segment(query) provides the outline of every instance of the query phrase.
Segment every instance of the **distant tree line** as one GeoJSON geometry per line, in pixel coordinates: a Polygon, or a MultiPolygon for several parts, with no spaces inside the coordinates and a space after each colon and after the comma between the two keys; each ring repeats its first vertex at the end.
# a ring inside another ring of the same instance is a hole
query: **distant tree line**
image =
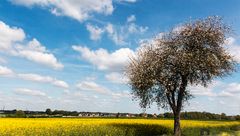
{"type": "MultiPolygon", "coordinates": [[[[187,119],[200,120],[240,120],[240,115],[232,116],[228,116],[224,113],[218,114],[206,112],[181,112],[180,116],[182,120],[183,119],[187,119]]],[[[173,113],[167,112],[163,114],[158,115],[161,117],[166,118],[174,118],[174,117],[173,113]]]]}
{"type": "MultiPolygon", "coordinates": [[[[0,110],[0,115],[5,115],[5,117],[27,118],[33,118],[60,117],[105,117],[122,118],[126,117],[135,118],[152,118],[169,119],[173,119],[175,115],[171,112],[166,112],[162,114],[152,114],[142,113],[138,114],[134,113],[118,113],[96,112],[82,112],[74,111],[56,110],[52,110],[48,108],[46,111],[33,111],[13,110],[0,110]]],[[[230,116],[228,116],[224,113],[218,114],[206,112],[181,112],[180,117],[182,118],[180,119],[199,120],[240,120],[240,115],[230,116]]],[[[0,117],[4,117],[2,116],[0,116],[0,117]]]]}

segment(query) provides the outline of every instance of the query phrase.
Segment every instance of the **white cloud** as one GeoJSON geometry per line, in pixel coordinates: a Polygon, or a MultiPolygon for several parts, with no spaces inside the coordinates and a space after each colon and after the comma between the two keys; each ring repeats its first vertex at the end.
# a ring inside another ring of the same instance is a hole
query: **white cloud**
{"type": "Polygon", "coordinates": [[[114,10],[112,2],[112,0],[10,0],[12,3],[29,7],[36,6],[44,7],[44,8],[49,10],[53,14],[57,16],[66,16],[77,20],[81,22],[90,18],[94,13],[105,14],[103,15],[108,15],[112,14],[113,10],[114,10]]]}
{"type": "Polygon", "coordinates": [[[125,45],[128,43],[124,40],[126,39],[126,34],[128,33],[122,34],[123,33],[123,29],[121,27],[120,29],[122,30],[117,30],[117,26],[112,25],[114,24],[108,23],[105,27],[106,31],[108,34],[108,36],[115,44],[120,45],[125,45]]]}
{"type": "Polygon", "coordinates": [[[124,29],[122,29],[119,31],[115,29],[113,32],[114,33],[109,33],[108,35],[111,40],[117,45],[127,45],[128,43],[126,41],[127,37],[126,39],[127,36],[127,33],[125,33],[125,36],[122,30],[124,29]]]}
{"type": "Polygon", "coordinates": [[[1,66],[0,64],[0,77],[1,75],[6,76],[10,76],[14,74],[14,72],[10,69],[4,66],[1,66]]]}
{"type": "Polygon", "coordinates": [[[129,57],[134,55],[134,51],[128,48],[122,48],[111,53],[106,50],[101,48],[95,51],[93,51],[86,47],[78,46],[72,46],[72,48],[80,53],[82,58],[92,64],[96,66],[99,70],[118,71],[122,71],[126,64],[129,59],[129,57]]]}
{"type": "Polygon", "coordinates": [[[49,76],[44,76],[36,74],[18,74],[17,76],[22,79],[36,82],[49,83],[55,86],[66,89],[70,87],[69,86],[66,82],[53,78],[49,76]]]}
{"type": "Polygon", "coordinates": [[[102,38],[101,37],[104,31],[104,29],[102,29],[96,26],[90,25],[92,24],[87,24],[87,26],[86,26],[88,31],[90,32],[90,39],[94,40],[98,40],[102,38]]]}
{"type": "Polygon", "coordinates": [[[125,2],[134,3],[138,0],[117,0],[120,2],[125,2]]]}
{"type": "Polygon", "coordinates": [[[22,50],[18,51],[17,57],[18,56],[20,56],[34,62],[48,66],[53,68],[54,69],[61,69],[65,66],[59,62],[57,60],[54,55],[49,53],[36,51],[30,50],[22,50]]]}
{"type": "Polygon", "coordinates": [[[186,106],[187,107],[183,110],[192,111],[205,111],[205,106],[201,103],[197,101],[192,101],[191,100],[190,105],[186,106]]]}
{"type": "Polygon", "coordinates": [[[105,28],[106,30],[109,34],[113,34],[114,33],[114,29],[112,24],[108,23],[105,28]]]}
{"type": "Polygon", "coordinates": [[[223,91],[219,93],[218,96],[223,97],[230,97],[234,96],[232,93],[224,91],[223,91]]]}
{"type": "Polygon", "coordinates": [[[0,63],[7,63],[7,61],[3,58],[0,57],[0,63]]]}
{"type": "MultiPolygon", "coordinates": [[[[123,27],[120,27],[121,30],[116,29],[119,27],[112,25],[114,24],[108,23],[107,25],[101,28],[100,27],[88,24],[87,25],[86,27],[90,34],[90,39],[93,40],[100,40],[103,34],[106,33],[108,34],[108,36],[115,44],[120,45],[125,45],[128,43],[124,41],[126,40],[127,35],[126,35],[128,32],[124,34],[123,33],[123,29],[124,31],[123,27]]],[[[126,28],[125,29],[126,31],[126,28]]]]}
{"type": "Polygon", "coordinates": [[[210,84],[209,85],[208,87],[204,87],[199,85],[200,86],[190,86],[189,89],[194,95],[198,96],[202,96],[219,97],[234,97],[238,95],[236,94],[240,94],[240,83],[232,82],[234,83],[226,83],[218,81],[215,81],[210,84]]]}
{"type": "Polygon", "coordinates": [[[31,61],[51,67],[55,69],[61,69],[65,66],[59,62],[58,61],[55,56],[48,51],[38,40],[34,38],[33,40],[29,41],[26,40],[26,36],[24,32],[21,28],[13,27],[8,26],[8,25],[3,22],[0,21],[0,52],[1,52],[14,56],[25,58],[31,61]]]}
{"type": "Polygon", "coordinates": [[[128,27],[129,34],[130,33],[140,33],[141,34],[147,31],[148,29],[148,27],[145,27],[139,26],[134,23],[130,23],[128,27]]]}
{"type": "Polygon", "coordinates": [[[0,49],[3,50],[9,49],[12,48],[12,44],[13,44],[17,42],[22,41],[25,39],[25,35],[24,31],[20,28],[15,27],[11,27],[5,24],[4,22],[0,21],[0,49]]]}
{"type": "Polygon", "coordinates": [[[96,75],[91,75],[85,78],[87,81],[94,81],[98,78],[97,77],[96,75]]]}
{"type": "Polygon", "coordinates": [[[111,91],[103,86],[100,85],[92,81],[83,81],[79,83],[75,86],[80,90],[87,91],[93,91],[98,93],[107,94],[111,92],[111,91]]]}
{"type": "Polygon", "coordinates": [[[213,88],[215,85],[207,87],[206,89],[205,87],[198,85],[200,86],[193,86],[189,87],[189,90],[194,94],[192,95],[201,96],[216,96],[216,93],[213,92],[213,88]]]}
{"type": "Polygon", "coordinates": [[[37,90],[33,90],[25,88],[19,88],[14,91],[14,92],[19,95],[35,96],[39,96],[42,97],[44,96],[45,98],[46,94],[44,92],[37,90]]]}
{"type": "MultiPolygon", "coordinates": [[[[113,91],[104,86],[101,85],[96,83],[97,82],[89,81],[81,81],[83,82],[79,82],[76,86],[78,90],[83,91],[91,91],[95,93],[104,94],[105,96],[109,96],[113,98],[115,100],[123,98],[130,98],[131,96],[130,92],[128,91],[113,91]]],[[[86,96],[79,92],[78,92],[74,94],[76,97],[76,94],[79,98],[79,96],[84,97],[86,96]]],[[[95,95],[93,97],[97,98],[95,96],[95,95]]]]}
{"type": "Polygon", "coordinates": [[[135,23],[136,19],[135,15],[131,15],[127,18],[126,23],[126,24],[122,26],[116,26],[110,23],[108,23],[105,27],[106,31],[108,34],[108,36],[115,44],[120,45],[124,45],[129,44],[125,41],[133,34],[142,34],[148,30],[148,27],[146,27],[140,26],[135,23]]]}
{"type": "Polygon", "coordinates": [[[130,98],[131,96],[131,95],[129,91],[124,91],[120,92],[112,93],[112,97],[115,99],[126,98],[130,98]]]}
{"type": "Polygon", "coordinates": [[[49,0],[10,0],[12,3],[26,6],[30,7],[31,6],[36,5],[45,6],[49,4],[49,0]]]}
{"type": "Polygon", "coordinates": [[[146,27],[140,26],[135,23],[136,19],[135,15],[130,15],[127,19],[125,24],[121,26],[110,24],[112,23],[107,23],[106,25],[101,28],[97,26],[89,24],[86,25],[87,29],[90,33],[90,39],[95,40],[100,40],[102,36],[102,35],[106,33],[109,39],[113,41],[116,45],[126,45],[130,43],[126,42],[130,36],[142,34],[148,30],[148,27],[146,27]]]}
{"type": "Polygon", "coordinates": [[[142,34],[148,30],[148,27],[146,27],[140,26],[135,23],[136,19],[135,15],[130,15],[127,19],[125,25],[118,27],[120,26],[114,26],[113,24],[109,23],[105,28],[109,38],[112,39],[113,42],[118,45],[125,45],[127,44],[126,40],[133,34],[142,34]]]}
{"type": "Polygon", "coordinates": [[[18,74],[14,72],[10,69],[4,66],[1,66],[0,64],[0,76],[6,76],[15,78],[19,78],[25,80],[44,83],[49,83],[53,85],[64,89],[68,89],[69,87],[69,86],[65,81],[59,80],[55,78],[48,76],[44,76],[36,74],[31,74],[33,73],[28,74],[24,74],[22,73],[18,74]]]}
{"type": "Polygon", "coordinates": [[[131,15],[127,18],[127,22],[132,22],[136,21],[136,19],[135,15],[131,15]]]}
{"type": "Polygon", "coordinates": [[[240,45],[236,44],[236,39],[232,37],[229,37],[226,41],[227,46],[226,47],[227,51],[229,51],[229,52],[234,58],[239,64],[240,62],[240,52],[239,54],[240,49],[240,45]]]}
{"type": "Polygon", "coordinates": [[[224,86],[222,89],[227,92],[234,94],[235,94],[239,93],[240,95],[240,83],[232,82],[234,83],[230,83],[226,85],[228,86],[224,86]]]}
{"type": "Polygon", "coordinates": [[[217,88],[217,87],[222,86],[222,82],[218,81],[215,81],[213,82],[206,87],[199,85],[195,86],[195,85],[189,87],[189,90],[194,94],[192,95],[201,96],[208,96],[213,97],[217,96],[217,93],[213,91],[217,88]]]}
{"type": "Polygon", "coordinates": [[[225,41],[225,44],[229,45],[233,45],[235,43],[236,39],[232,37],[228,37],[225,41]]]}
{"type": "Polygon", "coordinates": [[[127,78],[123,76],[124,75],[116,72],[112,72],[110,73],[105,75],[105,78],[111,82],[114,83],[122,84],[126,84],[128,80],[127,79],[127,78]]]}
{"type": "Polygon", "coordinates": [[[222,104],[227,104],[225,102],[220,100],[219,103],[219,104],[224,105],[222,104]]]}
{"type": "Polygon", "coordinates": [[[52,84],[56,86],[61,87],[66,89],[69,88],[69,85],[64,81],[54,79],[52,84]]]}

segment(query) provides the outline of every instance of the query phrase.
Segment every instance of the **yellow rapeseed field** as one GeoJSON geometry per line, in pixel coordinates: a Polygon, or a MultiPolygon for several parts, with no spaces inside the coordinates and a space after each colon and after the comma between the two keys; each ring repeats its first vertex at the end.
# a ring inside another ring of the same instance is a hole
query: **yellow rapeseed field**
{"type": "MultiPolygon", "coordinates": [[[[87,118],[0,118],[0,135],[3,136],[69,136],[67,135],[74,136],[111,136],[123,136],[127,135],[131,136],[138,135],[161,135],[165,134],[170,135],[172,134],[173,124],[172,120],[146,119],[121,119],[87,118]]],[[[203,129],[209,130],[212,135],[240,135],[233,129],[238,129],[240,125],[240,121],[201,121],[185,120],[181,121],[182,130],[185,135],[193,135],[195,136],[200,135],[200,131],[203,129]],[[230,130],[235,132],[230,134],[230,130]]]]}

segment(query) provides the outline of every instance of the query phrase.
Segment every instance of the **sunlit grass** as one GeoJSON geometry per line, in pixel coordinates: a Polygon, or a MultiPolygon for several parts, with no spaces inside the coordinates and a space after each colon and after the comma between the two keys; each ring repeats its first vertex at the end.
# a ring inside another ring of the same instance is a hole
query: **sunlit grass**
{"type": "MultiPolygon", "coordinates": [[[[108,119],[86,118],[38,118],[34,119],[26,118],[0,118],[0,135],[7,136],[20,136],[24,135],[29,136],[29,135],[40,136],[45,136],[68,135],[75,136],[79,135],[96,136],[123,136],[127,135],[131,136],[142,135],[161,135],[165,134],[170,135],[172,134],[173,124],[173,120],[142,119],[108,119]]],[[[183,134],[188,135],[193,135],[195,136],[200,135],[200,130],[204,128],[208,129],[212,135],[239,135],[240,133],[237,132],[238,127],[240,126],[240,122],[236,121],[202,121],[186,120],[182,120],[181,123],[183,134]]]]}

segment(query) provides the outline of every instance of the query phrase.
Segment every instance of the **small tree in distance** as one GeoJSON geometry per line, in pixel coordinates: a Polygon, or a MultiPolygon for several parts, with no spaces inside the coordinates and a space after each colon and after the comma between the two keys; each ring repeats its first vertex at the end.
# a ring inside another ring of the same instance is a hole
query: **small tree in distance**
{"type": "Polygon", "coordinates": [[[185,102],[186,102],[193,96],[188,88],[189,85],[202,85],[205,87],[214,79],[218,77],[222,77],[231,73],[234,71],[235,63],[230,54],[224,50],[224,46],[227,36],[231,29],[223,23],[221,18],[217,17],[208,17],[208,18],[184,24],[180,27],[171,30],[170,32],[162,34],[162,36],[154,39],[153,41],[142,46],[135,57],[130,58],[130,62],[126,69],[126,74],[129,79],[129,83],[132,89],[132,93],[135,99],[140,100],[140,107],[145,108],[149,107],[155,101],[159,107],[165,108],[169,108],[173,111],[174,117],[174,136],[181,136],[180,121],[180,113],[185,102]]]}
{"type": "Polygon", "coordinates": [[[45,113],[48,115],[52,115],[52,111],[49,107],[48,109],[46,109],[45,113]]]}
{"type": "Polygon", "coordinates": [[[24,111],[20,110],[16,110],[15,116],[19,118],[23,118],[27,116],[26,115],[24,111]]]}

